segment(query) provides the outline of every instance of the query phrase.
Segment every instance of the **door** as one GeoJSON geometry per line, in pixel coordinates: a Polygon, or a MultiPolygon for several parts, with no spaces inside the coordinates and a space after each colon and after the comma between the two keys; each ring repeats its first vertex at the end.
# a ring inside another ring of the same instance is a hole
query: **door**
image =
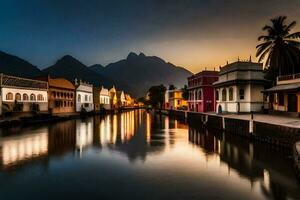
{"type": "Polygon", "coordinates": [[[295,94],[288,94],[288,111],[291,112],[297,112],[298,108],[297,110],[297,95],[295,94]]]}

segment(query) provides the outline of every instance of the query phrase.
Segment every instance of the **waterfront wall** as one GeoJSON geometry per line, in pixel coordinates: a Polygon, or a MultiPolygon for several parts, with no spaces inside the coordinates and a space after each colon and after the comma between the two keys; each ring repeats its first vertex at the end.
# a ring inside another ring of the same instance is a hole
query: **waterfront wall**
{"type": "Polygon", "coordinates": [[[238,119],[230,117],[231,118],[220,115],[216,115],[204,113],[200,113],[183,111],[177,111],[173,110],[168,112],[169,115],[178,117],[187,120],[190,124],[215,130],[220,132],[220,130],[233,135],[239,135],[256,141],[268,143],[284,147],[291,148],[295,142],[300,140],[300,129],[296,128],[290,127],[274,124],[260,122],[251,120],[238,119]]]}

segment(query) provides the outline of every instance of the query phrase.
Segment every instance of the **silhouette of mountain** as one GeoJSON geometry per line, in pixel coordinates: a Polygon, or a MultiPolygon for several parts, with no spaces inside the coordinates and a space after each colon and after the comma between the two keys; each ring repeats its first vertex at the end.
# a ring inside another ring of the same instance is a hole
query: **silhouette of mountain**
{"type": "Polygon", "coordinates": [[[35,66],[25,60],[22,59],[13,55],[8,54],[2,51],[0,51],[0,73],[5,73],[5,74],[17,76],[29,78],[41,75],[41,71],[35,66]]]}
{"type": "Polygon", "coordinates": [[[99,64],[95,64],[89,67],[89,68],[95,72],[102,74],[104,69],[104,66],[103,66],[99,64]]]}
{"type": "Polygon", "coordinates": [[[65,55],[60,59],[53,65],[43,70],[44,73],[49,74],[54,77],[63,77],[73,82],[75,78],[92,83],[95,86],[99,86],[103,85],[106,87],[110,87],[114,84],[122,88],[127,87],[106,77],[100,74],[96,73],[90,69],[85,65],[73,57],[69,55],[65,55]]]}
{"type": "Polygon", "coordinates": [[[176,66],[171,63],[167,63],[162,59],[158,57],[154,56],[147,56],[142,53],[138,54],[131,52],[127,57],[127,58],[114,63],[112,63],[103,68],[104,67],[97,67],[95,64],[91,69],[98,73],[117,80],[122,81],[126,83],[132,88],[135,96],[140,96],[144,95],[149,88],[154,85],[162,84],[166,85],[173,84],[179,87],[183,87],[187,80],[188,75],[189,76],[193,74],[191,72],[181,67],[176,66]]]}

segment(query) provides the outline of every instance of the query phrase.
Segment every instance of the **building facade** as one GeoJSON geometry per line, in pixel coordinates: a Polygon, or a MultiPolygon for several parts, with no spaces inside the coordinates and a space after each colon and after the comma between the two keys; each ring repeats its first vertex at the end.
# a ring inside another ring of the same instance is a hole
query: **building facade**
{"type": "Polygon", "coordinates": [[[125,107],[126,106],[126,102],[125,93],[122,91],[117,91],[117,97],[118,107],[125,107]]]}
{"type": "Polygon", "coordinates": [[[109,90],[110,101],[110,105],[111,109],[115,109],[118,108],[118,103],[117,92],[114,86],[109,90]]]}
{"type": "Polygon", "coordinates": [[[17,77],[0,74],[0,86],[1,90],[0,113],[1,115],[3,110],[3,112],[15,111],[24,112],[35,111],[48,112],[48,98],[47,94],[48,88],[48,83],[44,81],[35,80],[31,79],[17,77]]]}
{"type": "Polygon", "coordinates": [[[181,89],[176,89],[172,90],[166,90],[165,97],[165,109],[177,110],[179,109],[183,110],[187,109],[187,105],[188,105],[186,100],[184,98],[183,100],[182,93],[183,93],[181,89]]]}
{"type": "Polygon", "coordinates": [[[188,105],[188,109],[189,111],[200,112],[206,112],[215,111],[216,102],[215,101],[215,94],[213,84],[214,82],[218,81],[218,72],[216,71],[209,71],[205,70],[205,71],[200,72],[189,77],[188,78],[188,88],[189,94],[188,105]]]}
{"type": "Polygon", "coordinates": [[[107,110],[110,110],[111,109],[110,104],[110,99],[109,90],[105,88],[102,86],[101,90],[99,92],[99,100],[101,108],[103,108],[107,110]]]}
{"type": "Polygon", "coordinates": [[[75,86],[69,81],[63,78],[52,78],[49,76],[45,76],[47,77],[40,77],[37,79],[47,81],[49,89],[48,90],[48,105],[50,113],[57,114],[70,113],[75,112],[75,86]]]}
{"type": "Polygon", "coordinates": [[[300,113],[300,74],[292,74],[294,75],[289,75],[281,76],[277,77],[276,86],[275,86],[264,91],[265,97],[264,108],[270,110],[283,112],[300,113]]]}
{"type": "Polygon", "coordinates": [[[266,82],[264,78],[263,69],[263,65],[259,63],[255,63],[250,61],[237,61],[220,68],[219,76],[219,80],[213,84],[215,88],[216,104],[216,108],[218,113],[226,112],[231,113],[238,113],[243,112],[247,113],[252,112],[258,112],[262,110],[263,104],[263,94],[264,86],[266,82]]]}
{"type": "Polygon", "coordinates": [[[93,85],[91,84],[89,84],[80,80],[79,81],[75,80],[76,96],[76,112],[78,112],[85,111],[90,112],[94,110],[93,97],[93,85]]]}

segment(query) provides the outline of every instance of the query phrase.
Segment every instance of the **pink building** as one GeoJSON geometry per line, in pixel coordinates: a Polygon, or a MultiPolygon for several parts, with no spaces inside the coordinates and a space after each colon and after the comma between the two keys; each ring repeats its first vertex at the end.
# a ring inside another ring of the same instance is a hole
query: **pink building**
{"type": "Polygon", "coordinates": [[[215,111],[215,94],[214,89],[212,85],[214,82],[218,81],[218,72],[216,71],[209,71],[205,70],[205,71],[200,72],[191,76],[192,77],[188,77],[188,86],[189,94],[188,105],[188,109],[189,111],[202,112],[206,112],[215,111]]]}

